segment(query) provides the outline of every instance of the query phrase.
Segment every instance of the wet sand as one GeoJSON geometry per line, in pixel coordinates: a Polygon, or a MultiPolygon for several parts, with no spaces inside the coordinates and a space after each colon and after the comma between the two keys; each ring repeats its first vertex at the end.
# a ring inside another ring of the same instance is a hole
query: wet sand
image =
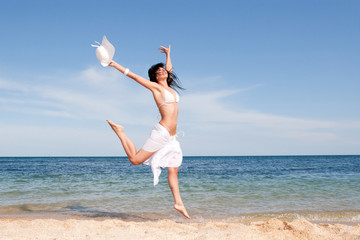
{"type": "Polygon", "coordinates": [[[202,223],[189,221],[185,223],[181,223],[170,220],[165,220],[146,222],[129,222],[116,219],[95,220],[85,219],[68,219],[64,220],[48,219],[36,219],[6,218],[0,220],[0,239],[78,239],[155,239],[215,239],[242,239],[253,240],[272,239],[276,240],[283,239],[292,240],[307,239],[324,239],[335,240],[340,239],[353,240],[360,239],[360,224],[355,225],[333,224],[316,224],[305,220],[299,219],[288,221],[279,220],[274,218],[266,221],[257,221],[248,223],[240,222],[234,222],[230,223],[218,221],[202,223]]]}

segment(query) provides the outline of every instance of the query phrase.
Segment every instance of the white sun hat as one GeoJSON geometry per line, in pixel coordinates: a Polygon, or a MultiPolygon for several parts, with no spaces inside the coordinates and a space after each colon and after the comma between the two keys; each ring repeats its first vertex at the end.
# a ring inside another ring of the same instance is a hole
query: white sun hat
{"type": "Polygon", "coordinates": [[[101,65],[105,67],[109,65],[113,57],[115,52],[115,48],[114,47],[107,39],[105,35],[104,34],[102,41],[101,46],[100,43],[95,41],[95,42],[100,45],[91,45],[92,47],[96,47],[96,55],[101,64],[101,65]]]}

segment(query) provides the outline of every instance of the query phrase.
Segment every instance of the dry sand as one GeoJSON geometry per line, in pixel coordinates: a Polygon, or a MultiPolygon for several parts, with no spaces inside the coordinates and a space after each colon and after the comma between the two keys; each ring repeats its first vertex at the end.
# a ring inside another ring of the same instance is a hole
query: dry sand
{"type": "Polygon", "coordinates": [[[218,222],[194,223],[190,221],[187,223],[179,223],[169,220],[165,220],[150,222],[126,222],[118,219],[96,220],[88,220],[70,219],[66,220],[44,219],[9,219],[0,219],[0,239],[52,239],[99,239],[103,240],[112,239],[192,239],[200,240],[205,239],[214,239],[219,240],[226,239],[263,240],[261,239],[288,240],[295,239],[299,240],[304,239],[315,240],[324,239],[335,240],[340,239],[353,240],[360,239],[360,224],[353,226],[338,224],[316,224],[303,220],[298,219],[288,222],[277,219],[271,219],[267,221],[261,221],[249,223],[234,223],[218,222]]]}

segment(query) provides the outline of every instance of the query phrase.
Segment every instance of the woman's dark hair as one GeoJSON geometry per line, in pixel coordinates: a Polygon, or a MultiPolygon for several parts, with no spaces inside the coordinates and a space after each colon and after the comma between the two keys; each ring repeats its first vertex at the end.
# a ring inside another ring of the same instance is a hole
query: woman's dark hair
{"type": "Polygon", "coordinates": [[[150,79],[150,81],[154,82],[158,82],[156,76],[156,71],[160,68],[164,68],[168,73],[167,83],[169,87],[173,88],[175,90],[179,89],[184,90],[185,90],[184,88],[180,86],[180,81],[174,72],[169,72],[169,71],[165,69],[165,67],[164,63],[160,63],[152,65],[148,71],[148,75],[150,79]]]}

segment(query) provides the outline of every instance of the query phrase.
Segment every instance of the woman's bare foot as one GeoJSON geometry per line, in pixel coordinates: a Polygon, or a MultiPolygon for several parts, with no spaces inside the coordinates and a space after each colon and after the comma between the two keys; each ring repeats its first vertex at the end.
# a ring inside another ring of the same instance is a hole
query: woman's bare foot
{"type": "Polygon", "coordinates": [[[175,203],[174,208],[174,209],[178,211],[183,214],[186,218],[191,219],[191,218],[187,212],[184,205],[176,205],[175,203]]]}
{"type": "Polygon", "coordinates": [[[109,120],[107,120],[107,121],[111,127],[114,131],[114,132],[118,134],[119,133],[123,132],[124,131],[124,127],[120,125],[118,125],[109,120]]]}

